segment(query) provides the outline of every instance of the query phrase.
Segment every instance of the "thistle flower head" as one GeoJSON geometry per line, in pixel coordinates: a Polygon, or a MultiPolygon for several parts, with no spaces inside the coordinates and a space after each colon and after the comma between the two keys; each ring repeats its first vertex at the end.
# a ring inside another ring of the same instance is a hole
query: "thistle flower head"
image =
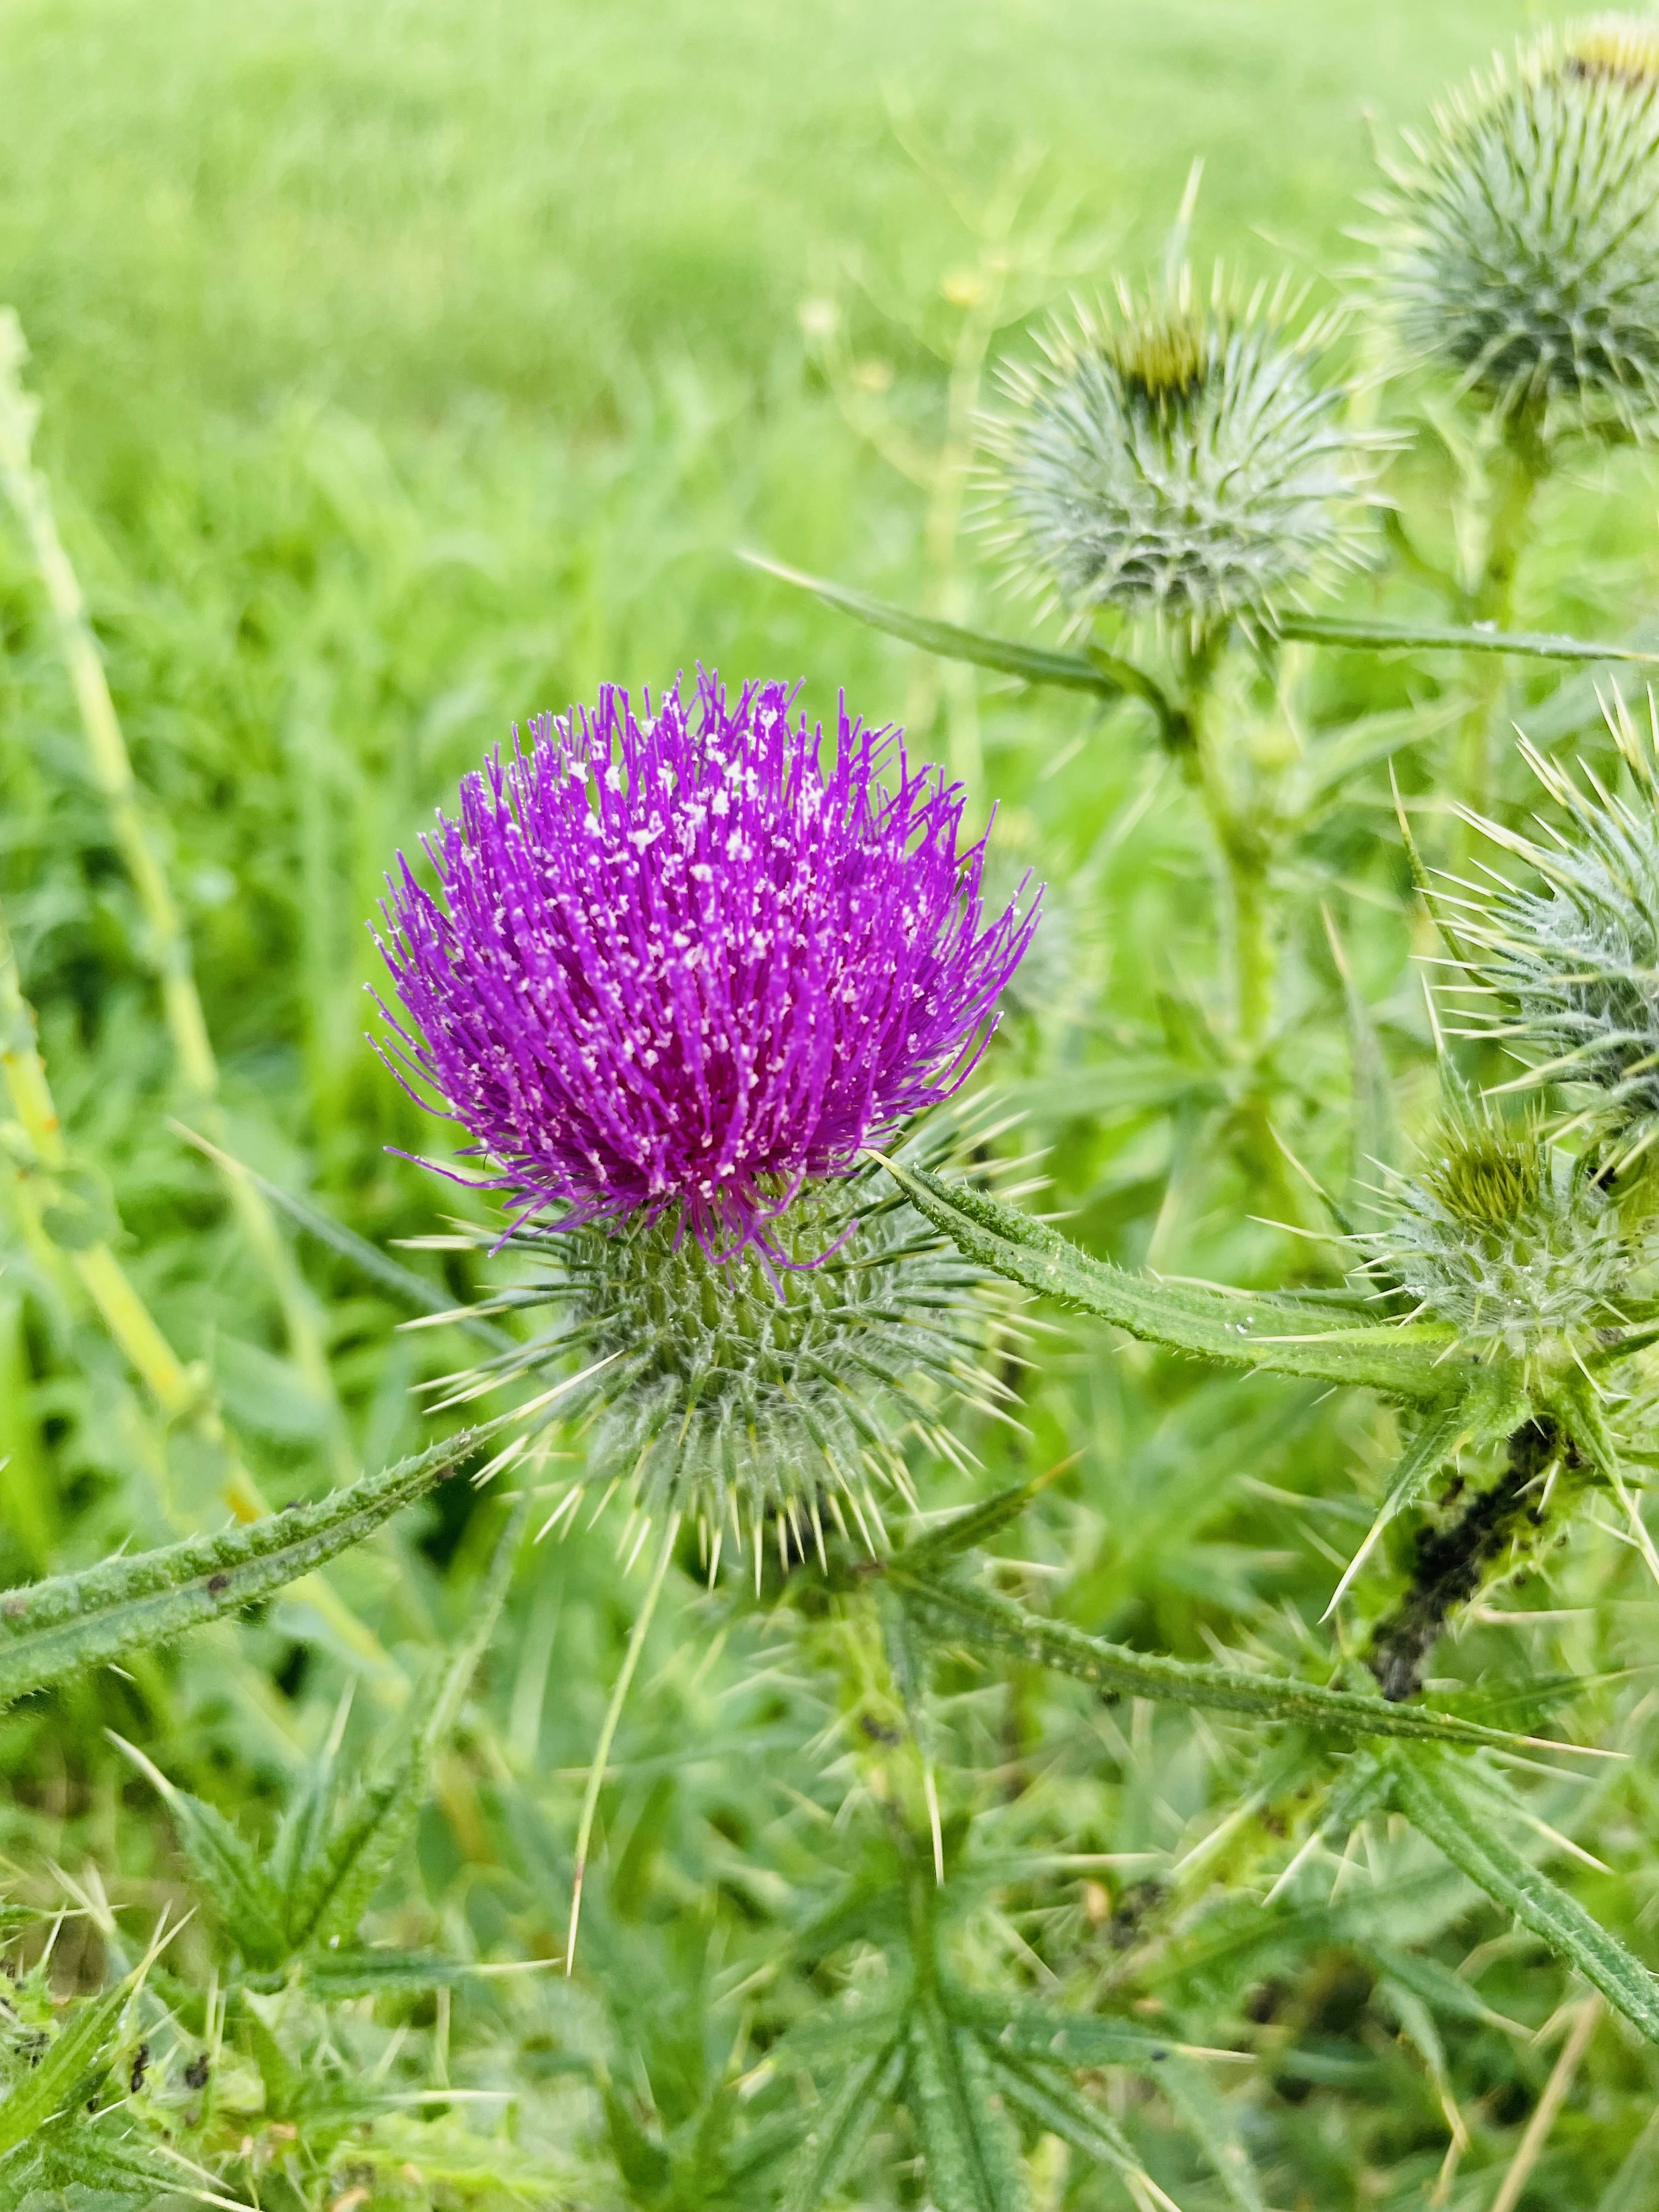
{"type": "Polygon", "coordinates": [[[1464,1344],[1533,1361],[1567,1349],[1584,1331],[1620,1322],[1616,1301],[1648,1257],[1630,1245],[1614,1200],[1586,1163],[1551,1141],[1536,1121],[1507,1121],[1483,1103],[1455,1098],[1414,1176],[1391,1175],[1382,1197],[1393,1216],[1386,1227],[1356,1237],[1368,1273],[1412,1300],[1416,1311],[1455,1327],[1464,1344]]]}
{"type": "Polygon", "coordinates": [[[1609,723],[1629,774],[1629,795],[1615,794],[1588,768],[1583,785],[1523,742],[1522,753],[1565,818],[1538,840],[1471,815],[1474,826],[1525,865],[1534,880],[1519,884],[1498,877],[1448,901],[1478,993],[1486,1002],[1474,1023],[1478,1033],[1503,1039],[1528,1062],[1532,1080],[1574,1085],[1591,1121],[1612,1140],[1613,1165],[1628,1160],[1659,1139],[1659,722],[1644,744],[1620,701],[1609,710],[1609,723]]]}
{"type": "Polygon", "coordinates": [[[1413,357],[1446,368],[1504,417],[1527,410],[1550,433],[1566,428],[1629,434],[1644,427],[1659,396],[1659,25],[1639,18],[1604,15],[1542,38],[1437,110],[1426,133],[1407,137],[1404,158],[1388,164],[1382,279],[1402,343],[1413,357]]]}
{"type": "MultiPolygon", "coordinates": [[[[772,1262],[752,1244],[721,1261],[684,1233],[672,1210],[559,1229],[538,1221],[520,1222],[498,1247],[514,1270],[510,1285],[471,1313],[547,1319],[519,1345],[453,1382],[460,1400],[520,1380],[549,1382],[547,1416],[574,1430],[584,1446],[582,1471],[562,1501],[570,1511],[594,1486],[625,1481],[644,1514],[689,1513],[714,1543],[729,1533],[739,1554],[765,1522],[781,1521],[803,1555],[808,1523],[821,1543],[823,1505],[846,1534],[848,1512],[866,1544],[880,1537],[882,1491],[912,1500],[903,1451],[907,1438],[959,1465],[964,1455],[947,1424],[968,1403],[1000,1413],[1010,1395],[995,1369],[1020,1343],[1008,1285],[966,1261],[907,1206],[878,1164],[866,1161],[848,1177],[810,1183],[769,1225],[772,1262]]],[[[947,1113],[908,1139],[901,1153],[936,1167],[964,1166],[967,1150],[988,1132],[947,1113]]],[[[489,1248],[499,1241],[483,1229],[463,1240],[489,1248]]]]}
{"type": "Polygon", "coordinates": [[[1345,392],[1322,374],[1319,354],[1329,325],[1294,327],[1294,304],[1281,290],[1239,302],[1218,282],[1208,304],[1196,302],[1188,271],[1166,293],[1141,302],[1124,288],[1113,308],[1078,305],[1042,338],[1043,360],[1003,373],[1007,409],[988,425],[1002,546],[1016,582],[1079,618],[1104,605],[1196,635],[1235,622],[1270,629],[1275,608],[1296,603],[1358,558],[1359,526],[1370,497],[1370,440],[1344,424],[1345,392]]]}
{"type": "Polygon", "coordinates": [[[909,763],[891,732],[866,730],[842,710],[832,767],[781,684],[747,685],[735,702],[708,676],[689,714],[677,689],[636,715],[625,694],[606,688],[593,711],[531,723],[533,746],[465,779],[459,815],[422,841],[440,882],[434,898],[405,863],[388,887],[385,953],[402,1010],[392,1049],[471,1136],[485,1177],[522,1217],[541,1210],[560,1225],[627,1222],[630,1236],[690,1237],[711,1262],[754,1249],[777,1267],[798,1264],[799,1237],[773,1225],[809,1182],[849,1173],[864,1144],[956,1090],[983,1050],[997,1000],[1035,928],[1035,910],[983,917],[979,890],[984,844],[962,849],[963,789],[909,763]]]}

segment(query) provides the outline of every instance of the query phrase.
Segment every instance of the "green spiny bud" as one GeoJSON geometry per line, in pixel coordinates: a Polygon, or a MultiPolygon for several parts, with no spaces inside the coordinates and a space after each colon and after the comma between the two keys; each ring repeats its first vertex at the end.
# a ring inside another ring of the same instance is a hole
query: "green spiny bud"
{"type": "Polygon", "coordinates": [[[1535,1121],[1508,1121],[1486,1106],[1456,1100],[1449,1109],[1416,1176],[1391,1175],[1383,1197],[1394,1213],[1387,1227],[1357,1237],[1370,1275],[1412,1302],[1415,1312],[1452,1325],[1464,1344],[1545,1365],[1564,1364],[1587,1332],[1622,1323],[1618,1301],[1649,1257],[1645,1248],[1632,1249],[1614,1199],[1586,1162],[1553,1143],[1535,1121]]]}
{"type": "Polygon", "coordinates": [[[1608,15],[1542,38],[1437,110],[1427,132],[1407,137],[1405,158],[1386,164],[1382,280],[1401,342],[1413,357],[1445,368],[1505,418],[1527,414],[1550,435],[1568,428],[1627,435],[1646,424],[1659,395],[1659,24],[1608,15]]]}
{"type": "Polygon", "coordinates": [[[1533,1081],[1569,1084],[1582,1094],[1587,1117],[1613,1140],[1614,1164],[1627,1161],[1659,1139],[1659,726],[1644,744],[1622,701],[1609,711],[1610,726],[1629,774],[1629,795],[1613,794],[1589,770],[1585,787],[1523,742],[1522,752],[1566,820],[1543,842],[1469,814],[1471,823],[1533,871],[1534,884],[1516,884],[1500,878],[1447,899],[1477,992],[1487,997],[1494,1011],[1473,1024],[1477,1034],[1500,1038],[1526,1060],[1533,1081]]]}
{"type": "Polygon", "coordinates": [[[1042,338],[1043,360],[1003,373],[1009,410],[987,424],[1000,520],[996,535],[1017,584],[1079,617],[1108,605],[1196,637],[1235,623],[1271,629],[1273,612],[1356,562],[1376,440],[1345,424],[1345,392],[1323,374],[1320,350],[1331,332],[1326,321],[1292,330],[1296,304],[1283,289],[1237,302],[1218,278],[1207,306],[1194,303],[1189,271],[1166,294],[1140,302],[1122,288],[1114,309],[1079,304],[1042,338]]]}
{"type": "MultiPolygon", "coordinates": [[[[526,1267],[522,1280],[471,1310],[500,1316],[554,1309],[555,1321],[525,1342],[453,1382],[457,1399],[520,1379],[548,1380],[549,1392],[526,1408],[528,1418],[573,1425],[584,1448],[584,1470],[562,1501],[556,1521],[597,1487],[629,1486],[635,1505],[655,1520],[678,1513],[697,1522],[717,1561],[724,1534],[759,1543],[762,1523],[778,1522],[780,1544],[804,1551],[806,1523],[822,1544],[821,1506],[846,1533],[848,1512],[866,1544],[883,1529],[877,1493],[884,1486],[913,1504],[903,1449],[908,1437],[959,1466],[965,1455],[946,1423],[964,1404],[1001,1414],[1011,1395],[994,1369],[1018,1347],[1011,1297],[1003,1283],[964,1261],[908,1207],[873,1160],[848,1177],[812,1182],[780,1207],[763,1249],[753,1243],[724,1260],[712,1256],[672,1210],[616,1224],[553,1228],[532,1220],[515,1226],[499,1248],[526,1267]]],[[[931,1163],[963,1164],[964,1129],[946,1124],[905,1149],[931,1163]]]]}

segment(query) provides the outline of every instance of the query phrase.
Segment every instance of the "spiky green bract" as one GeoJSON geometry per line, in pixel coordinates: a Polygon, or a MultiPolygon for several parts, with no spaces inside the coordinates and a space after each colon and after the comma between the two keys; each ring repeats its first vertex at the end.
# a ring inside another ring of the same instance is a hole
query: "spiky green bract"
{"type": "Polygon", "coordinates": [[[1452,1326],[1465,1346],[1525,1361],[1534,1368],[1562,1368],[1594,1329],[1621,1326],[1620,1303],[1649,1259],[1647,1243],[1631,1241],[1614,1199],[1585,1158],[1569,1154],[1532,1120],[1507,1120],[1486,1103],[1454,1097],[1416,1176],[1390,1175],[1384,1196],[1394,1214],[1386,1227],[1356,1237],[1369,1273],[1411,1300],[1415,1310],[1452,1326]]]}
{"type": "Polygon", "coordinates": [[[1080,617],[1107,605],[1200,638],[1236,622],[1270,629],[1276,607],[1303,605],[1309,592],[1358,561],[1376,441],[1346,423],[1344,387],[1328,376],[1321,356],[1332,328],[1324,319],[1294,328],[1298,302],[1283,287],[1238,300],[1218,275],[1208,303],[1195,302],[1189,271],[1167,290],[1139,301],[1124,287],[1112,307],[1077,304],[1042,339],[1043,359],[1003,372],[1008,409],[987,428],[1001,522],[997,532],[1014,580],[1042,602],[1080,617]]]}
{"type": "MultiPolygon", "coordinates": [[[[722,1261],[711,1258],[674,1214],[563,1230],[531,1220],[513,1230],[501,1249],[524,1265],[520,1281],[475,1310],[502,1316],[554,1308],[552,1324],[459,1382],[460,1396],[527,1377],[564,1385],[549,1415],[577,1426],[586,1448],[578,1491],[625,1481],[645,1514],[690,1516],[711,1542],[725,1530],[741,1548],[763,1524],[781,1515],[798,1551],[823,1504],[843,1530],[845,1504],[868,1542],[882,1526],[874,1493],[884,1486],[909,1498],[903,1447],[908,1436],[960,1464],[963,1454],[945,1421],[965,1401],[994,1411],[1009,1395],[994,1369],[1017,1343],[1009,1291],[922,1222],[872,1161],[848,1177],[810,1184],[769,1224],[769,1249],[787,1265],[752,1247],[722,1261]]],[[[963,1127],[947,1121],[913,1138],[904,1151],[920,1158],[960,1159],[963,1127]]]]}
{"type": "Polygon", "coordinates": [[[1522,741],[1522,754],[1565,818],[1542,842],[1470,815],[1473,824],[1534,872],[1532,884],[1496,880],[1467,896],[1447,899],[1479,996],[1474,1023],[1481,1034],[1497,1036],[1528,1060],[1532,1080],[1571,1084],[1584,1099],[1588,1115],[1609,1140],[1614,1164],[1628,1161],[1659,1138],[1659,778],[1655,774],[1659,732],[1651,708],[1646,742],[1621,701],[1609,711],[1609,724],[1629,775],[1628,792],[1614,794],[1587,768],[1583,784],[1522,741]]]}
{"type": "Polygon", "coordinates": [[[1382,279],[1402,345],[1415,358],[1441,366],[1507,418],[1525,411],[1546,429],[1632,434],[1648,424],[1659,395],[1659,24],[1612,15],[1591,19],[1523,48],[1437,109],[1426,132],[1406,137],[1404,157],[1387,163],[1382,279]]]}

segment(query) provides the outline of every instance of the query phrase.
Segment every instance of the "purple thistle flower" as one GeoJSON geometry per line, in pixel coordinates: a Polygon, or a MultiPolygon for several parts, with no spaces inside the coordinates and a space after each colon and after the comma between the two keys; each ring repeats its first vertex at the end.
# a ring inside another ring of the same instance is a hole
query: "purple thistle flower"
{"type": "Polygon", "coordinates": [[[388,884],[386,957],[408,1025],[391,1018],[404,1060],[466,1128],[520,1214],[548,1207],[565,1227],[675,1206],[711,1258],[752,1246],[780,1262],[765,1230],[809,1179],[849,1173],[863,1145],[957,1090],[985,1048],[998,995],[1027,948],[1036,918],[1013,907],[981,928],[979,890],[984,842],[957,851],[966,793],[933,770],[911,771],[896,732],[866,730],[842,708],[834,767],[820,766],[821,733],[790,721],[791,693],[781,684],[745,685],[734,708],[715,676],[700,675],[694,728],[676,689],[637,718],[625,693],[605,686],[594,712],[532,720],[532,747],[463,781],[460,817],[422,840],[441,881],[438,900],[418,886],[405,859],[388,884]]]}

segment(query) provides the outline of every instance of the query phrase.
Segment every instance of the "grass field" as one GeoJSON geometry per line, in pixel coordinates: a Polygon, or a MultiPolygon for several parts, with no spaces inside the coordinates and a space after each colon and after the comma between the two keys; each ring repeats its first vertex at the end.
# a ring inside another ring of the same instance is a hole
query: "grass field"
{"type": "MultiPolygon", "coordinates": [[[[84,585],[152,845],[177,898],[223,1088],[216,1105],[181,1066],[157,967],[165,963],[89,758],[28,547],[9,515],[0,530],[0,900],[74,1161],[15,1158],[0,1279],[0,1567],[7,1584],[216,1525],[244,1465],[271,1504],[313,1498],[434,1432],[416,1384],[461,1362],[456,1332],[398,1334],[403,1310],[337,1249],[295,1236],[264,1258],[212,1169],[177,1133],[213,1120],[228,1148],[381,1248],[422,1235],[458,1202],[403,1153],[441,1148],[363,1038],[386,870],[515,720],[716,665],[729,678],[781,674],[973,771],[1012,879],[1030,865],[1053,884],[1052,916],[992,1076],[1015,1086],[1072,1231],[1093,1250],[1181,1273],[1251,1281],[1317,1273],[1250,1216],[1273,1211],[1259,1158],[1230,1134],[1218,1164],[1180,993],[1216,990],[1206,844],[1142,727],[1060,693],[948,674],[734,558],[758,548],[801,568],[1024,635],[1032,628],[963,532],[929,537],[927,497],[877,449],[945,431],[947,348],[984,280],[951,191],[981,208],[1029,161],[1029,207],[1064,214],[1065,252],[1085,288],[1153,269],[1195,158],[1204,161],[1192,252],[1252,279],[1290,270],[1321,302],[1352,288],[1371,136],[1419,118],[1446,84],[1540,18],[1497,0],[1339,9],[1299,0],[725,7],[4,0],[0,291],[21,317],[41,406],[36,453],[84,585]],[[112,1250],[185,1369],[170,1401],[89,1293],[77,1255],[112,1250]]],[[[874,1695],[852,1632],[815,1613],[793,1644],[769,1608],[671,1595],[625,1720],[574,1983],[537,1972],[341,1998],[337,2019],[263,1990],[191,2136],[215,2187],[270,2209],[373,2202],[637,2203],[644,2211],[778,2201],[773,2184],[720,2163],[732,2081],[757,2136],[792,2077],[767,2052],[833,1993],[857,1986],[817,1917],[882,1850],[861,1740],[874,1695]],[[410,2098],[372,2142],[322,2117],[319,2084],[381,2068],[410,2098]]],[[[1281,1865],[1219,1850],[1124,1992],[1116,1965],[1184,1854],[1245,1803],[1237,1746],[1143,1700],[1110,1711],[1031,1667],[995,1691],[953,1674],[944,1724],[960,1757],[952,1850],[972,1817],[1015,1868],[959,1939],[963,1973],[1102,1996],[1209,2050],[1212,2131],[1237,2128],[1265,2178],[1198,2155],[1204,2127],[1120,2079],[1106,2104],[1183,2212],[1443,2203],[1488,2212],[1584,1995],[1568,1971],[1423,1860],[1382,1869],[1370,1923],[1292,1883],[1261,1952],[1244,1956],[1281,1865]],[[1438,2200],[1451,2105],[1470,2146],[1438,2200]]],[[[477,1608],[501,1510],[455,1483],[327,1574],[123,1673],[105,1672],[0,1717],[0,1851],[37,1952],[37,1920],[77,1899],[53,1970],[76,1988],[193,1889],[172,1818],[107,1729],[264,1850],[301,1773],[337,1727],[364,1771],[390,1755],[477,1608]]],[[[1197,1660],[1325,1664],[1316,1625],[1387,1460],[1390,1416],[1261,1379],[1221,1380],[1068,1322],[1042,1352],[1026,1441],[978,1438],[989,1472],[946,1476],[931,1504],[1076,1457],[1035,1528],[1031,1587],[1082,1628],[1197,1660]]],[[[562,1944],[577,1797],[637,1601],[613,1528],[526,1553],[453,1742],[435,1755],[412,1847],[384,1869],[368,1931],[377,1941],[496,1965],[556,1960],[562,1944]]],[[[1429,1089],[1429,1029],[1407,956],[1423,948],[1380,772],[1359,777],[1285,863],[1300,900],[1285,1075],[1322,1173],[1346,1158],[1349,1039],[1320,902],[1334,907],[1411,1123],[1429,1089]]],[[[1603,456],[1568,473],[1519,587],[1518,625],[1622,635],[1652,606],[1654,467],[1603,456]]],[[[1630,2212],[1653,2200],[1654,2055],[1603,2025],[1510,2212],[1630,2212]]],[[[1445,1654],[1449,1695],[1510,1674],[1612,1674],[1650,1663],[1653,1593],[1610,1535],[1561,1567],[1529,1633],[1480,1622],[1445,1654]]],[[[1645,1958],[1654,1797],[1650,1757],[1590,1785],[1552,1784],[1544,1812],[1578,1851],[1558,1876],[1645,1958]]],[[[1456,705],[1444,664],[1333,656],[1306,671],[1313,720],[1329,732],[1363,713],[1456,705]]],[[[1035,2212],[1152,2202],[1029,2129],[1035,2212]]],[[[212,2041],[223,1889],[180,1940],[169,2000],[191,2038],[212,2041]]],[[[915,2134],[897,2130],[845,2181],[858,2202],[927,2202],[915,2134]]],[[[1570,738],[1594,715],[1586,678],[1518,678],[1510,702],[1570,738]]],[[[1027,346],[1064,270],[1018,271],[993,356],[1027,346]]],[[[1447,531],[1444,478],[1413,448],[1401,483],[1437,543],[1447,531]]],[[[1404,781],[1433,811],[1437,739],[1404,756],[1404,781]]],[[[1640,1685],[1593,1707],[1640,1748],[1640,1685]]],[[[403,1255],[459,1296],[473,1286],[459,1260],[403,1255]]]]}

